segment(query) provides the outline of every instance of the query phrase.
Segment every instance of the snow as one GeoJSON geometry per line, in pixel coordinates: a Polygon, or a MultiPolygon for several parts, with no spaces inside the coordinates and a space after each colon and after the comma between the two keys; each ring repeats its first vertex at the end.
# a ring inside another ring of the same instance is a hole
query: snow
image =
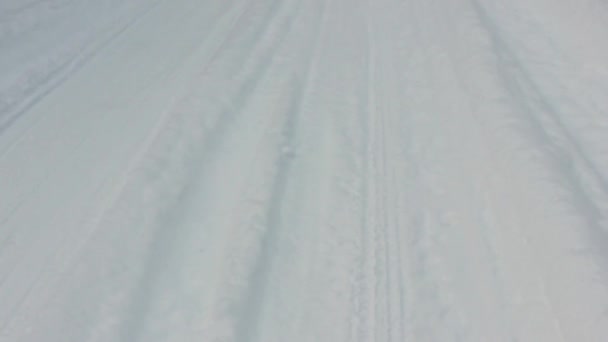
{"type": "Polygon", "coordinates": [[[487,0],[261,0],[257,1],[165,0],[5,0],[0,3],[0,342],[163,341],[601,341],[608,339],[608,69],[608,8],[604,0],[517,0],[502,2],[487,0]]]}

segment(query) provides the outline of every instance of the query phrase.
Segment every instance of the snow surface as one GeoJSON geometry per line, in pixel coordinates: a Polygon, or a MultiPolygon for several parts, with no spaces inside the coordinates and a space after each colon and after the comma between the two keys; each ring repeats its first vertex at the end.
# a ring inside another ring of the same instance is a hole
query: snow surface
{"type": "Polygon", "coordinates": [[[75,0],[0,0],[0,341],[67,342],[100,341],[234,341],[239,342],[356,341],[608,341],[608,2],[601,0],[75,0]]]}

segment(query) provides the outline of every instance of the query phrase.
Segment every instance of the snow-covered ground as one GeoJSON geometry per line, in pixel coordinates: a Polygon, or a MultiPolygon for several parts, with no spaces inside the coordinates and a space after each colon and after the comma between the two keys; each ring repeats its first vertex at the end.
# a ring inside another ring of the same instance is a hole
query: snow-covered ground
{"type": "Polygon", "coordinates": [[[0,342],[168,341],[309,342],[368,341],[608,341],[608,2],[595,0],[0,0],[0,342]]]}

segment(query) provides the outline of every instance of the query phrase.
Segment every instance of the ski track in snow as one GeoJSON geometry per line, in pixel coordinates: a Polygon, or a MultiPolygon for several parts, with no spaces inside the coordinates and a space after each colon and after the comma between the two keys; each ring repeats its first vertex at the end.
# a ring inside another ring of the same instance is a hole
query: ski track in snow
{"type": "Polygon", "coordinates": [[[0,341],[238,341],[605,341],[608,337],[608,255],[605,251],[608,241],[608,50],[602,40],[608,31],[608,9],[602,1],[535,0],[500,3],[484,0],[348,0],[114,1],[7,1],[0,5],[0,144],[0,341]]]}

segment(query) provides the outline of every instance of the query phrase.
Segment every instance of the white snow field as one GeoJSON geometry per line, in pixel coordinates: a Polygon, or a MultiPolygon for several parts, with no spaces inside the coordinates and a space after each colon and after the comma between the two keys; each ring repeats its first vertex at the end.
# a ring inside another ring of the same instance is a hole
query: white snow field
{"type": "Polygon", "coordinates": [[[608,341],[608,2],[601,0],[0,0],[0,342],[174,342],[507,341],[608,341]]]}

